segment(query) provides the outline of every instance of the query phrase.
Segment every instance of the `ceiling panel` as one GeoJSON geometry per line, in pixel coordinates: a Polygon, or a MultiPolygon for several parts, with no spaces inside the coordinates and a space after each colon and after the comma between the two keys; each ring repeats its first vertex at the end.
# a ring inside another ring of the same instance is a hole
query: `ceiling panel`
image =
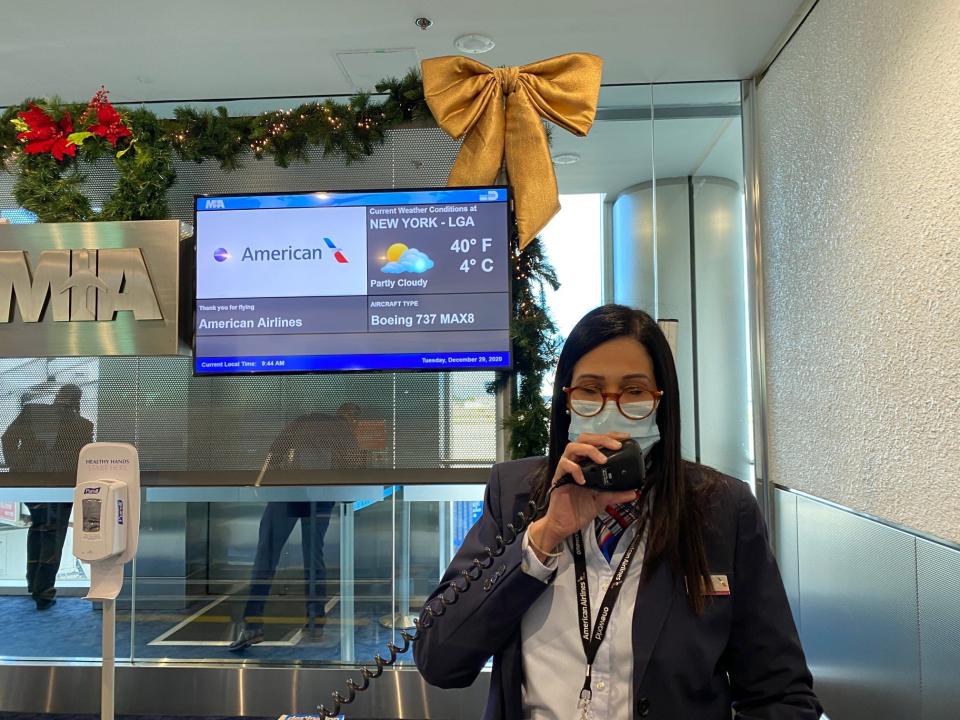
{"type": "Polygon", "coordinates": [[[0,105],[15,103],[28,96],[58,95],[71,100],[85,100],[104,83],[117,101],[278,96],[350,93],[355,90],[337,61],[337,52],[402,48],[421,58],[454,53],[453,40],[464,33],[484,33],[496,40],[497,48],[480,58],[490,66],[520,64],[574,50],[591,51],[605,57],[605,83],[741,79],[752,74],[789,23],[803,0],[606,0],[597,4],[566,0],[488,0],[478,3],[425,0],[353,0],[336,3],[323,0],[291,0],[268,4],[246,0],[163,0],[101,0],[93,4],[62,3],[55,0],[31,0],[28,6],[4,12],[0,62],[0,105]],[[412,21],[421,14],[432,18],[434,27],[422,32],[412,21]]]}

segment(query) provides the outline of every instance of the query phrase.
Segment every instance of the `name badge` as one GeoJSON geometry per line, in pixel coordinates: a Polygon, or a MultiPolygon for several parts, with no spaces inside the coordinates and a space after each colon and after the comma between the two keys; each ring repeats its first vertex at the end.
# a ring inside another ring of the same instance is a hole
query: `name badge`
{"type": "Polygon", "coordinates": [[[704,594],[716,596],[729,596],[731,593],[729,581],[727,575],[711,575],[710,578],[712,587],[708,588],[704,594]]]}
{"type": "Polygon", "coordinates": [[[704,594],[708,596],[727,596],[731,595],[731,591],[728,576],[720,574],[710,575],[710,587],[707,587],[705,583],[701,580],[704,594]]]}

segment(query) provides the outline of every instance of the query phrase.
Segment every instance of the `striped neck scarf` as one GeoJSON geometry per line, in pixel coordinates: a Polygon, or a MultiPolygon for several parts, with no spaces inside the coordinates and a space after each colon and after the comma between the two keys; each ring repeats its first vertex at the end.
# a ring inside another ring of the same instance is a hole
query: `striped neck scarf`
{"type": "Polygon", "coordinates": [[[601,552],[608,562],[610,562],[618,541],[628,527],[639,518],[638,501],[629,503],[607,506],[604,512],[595,519],[595,528],[598,546],[601,552]]]}

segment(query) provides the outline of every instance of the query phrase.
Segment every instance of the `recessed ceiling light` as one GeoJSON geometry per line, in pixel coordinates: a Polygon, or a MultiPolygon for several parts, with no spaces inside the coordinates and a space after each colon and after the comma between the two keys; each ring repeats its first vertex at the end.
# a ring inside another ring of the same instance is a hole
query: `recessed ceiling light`
{"type": "Polygon", "coordinates": [[[491,50],[495,47],[495,42],[490,38],[486,36],[478,34],[467,34],[457,38],[454,42],[454,46],[462,52],[470,54],[480,54],[485,53],[491,50]]]}
{"type": "Polygon", "coordinates": [[[559,153],[552,156],[552,159],[555,165],[568,165],[576,163],[580,161],[581,157],[578,153],[571,152],[567,153],[559,153]]]}

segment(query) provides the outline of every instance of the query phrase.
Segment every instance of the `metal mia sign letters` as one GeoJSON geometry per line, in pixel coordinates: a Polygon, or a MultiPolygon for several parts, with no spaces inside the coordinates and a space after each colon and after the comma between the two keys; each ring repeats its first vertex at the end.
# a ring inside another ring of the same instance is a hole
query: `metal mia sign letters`
{"type": "Polygon", "coordinates": [[[0,358],[127,356],[173,356],[185,350],[179,332],[180,229],[176,220],[0,225],[0,358]]]}
{"type": "Polygon", "coordinates": [[[164,319],[142,252],[139,248],[111,248],[104,249],[46,250],[39,252],[39,259],[32,265],[29,252],[21,250],[0,250],[0,323],[11,323],[15,304],[24,323],[41,322],[46,308],[54,321],[113,321],[118,312],[130,311],[136,321],[164,319]]]}

